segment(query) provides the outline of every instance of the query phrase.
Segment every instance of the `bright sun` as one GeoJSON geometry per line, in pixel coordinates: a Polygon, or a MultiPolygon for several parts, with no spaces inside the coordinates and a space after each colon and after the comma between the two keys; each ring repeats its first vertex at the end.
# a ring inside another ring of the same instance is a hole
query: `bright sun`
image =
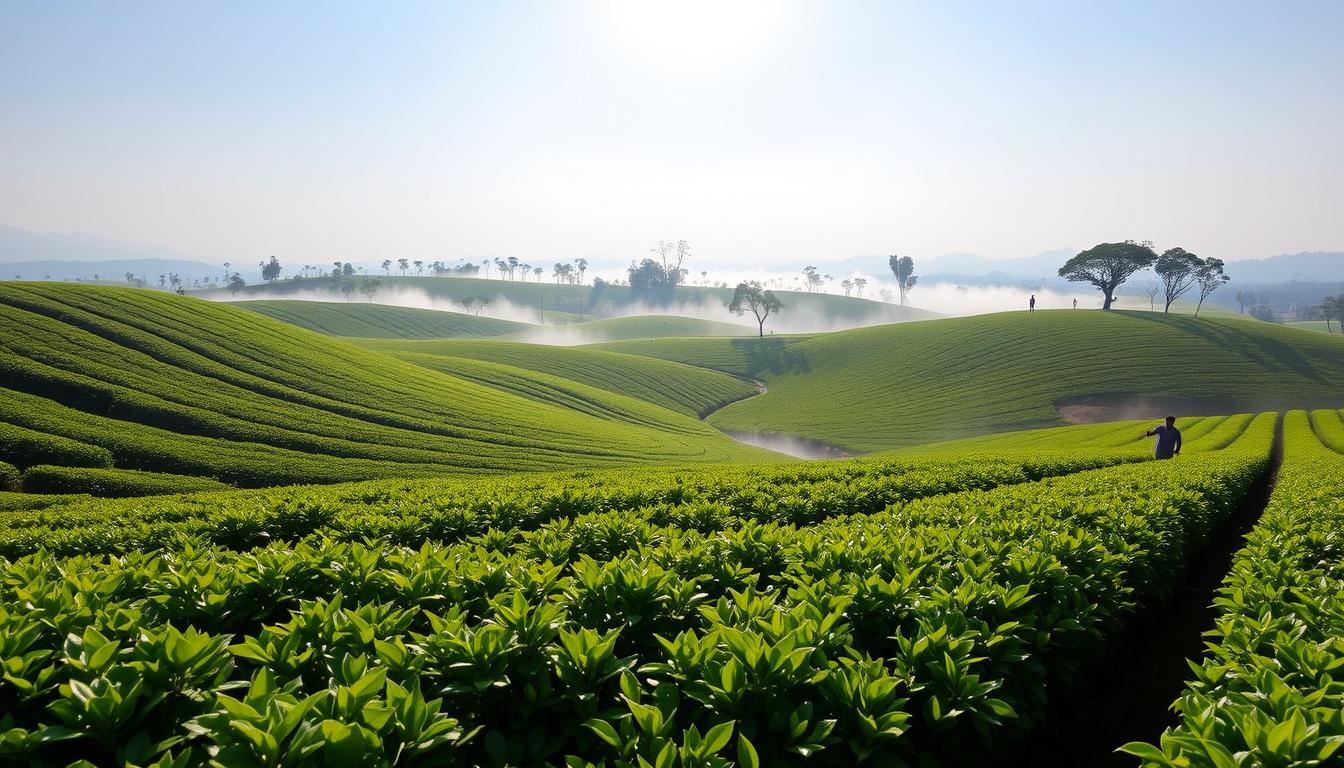
{"type": "Polygon", "coordinates": [[[757,57],[781,36],[788,8],[784,2],[767,2],[763,0],[680,0],[676,2],[657,2],[646,0],[604,0],[600,3],[605,18],[618,42],[630,50],[630,55],[671,71],[704,74],[746,63],[757,57]]]}

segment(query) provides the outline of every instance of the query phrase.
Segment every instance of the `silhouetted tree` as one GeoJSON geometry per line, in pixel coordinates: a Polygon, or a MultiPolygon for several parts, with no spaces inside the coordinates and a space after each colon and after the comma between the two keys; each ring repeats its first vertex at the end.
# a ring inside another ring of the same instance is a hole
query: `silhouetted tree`
{"type": "Polygon", "coordinates": [[[350,301],[351,294],[357,289],[353,281],[344,281],[342,284],[340,289],[345,298],[346,302],[350,301]]]}
{"type": "Polygon", "coordinates": [[[853,283],[851,279],[846,279],[841,281],[841,285],[844,290],[846,297],[849,297],[853,288],[853,283]]]}
{"type": "Polygon", "coordinates": [[[1104,295],[1103,310],[1109,310],[1114,300],[1115,291],[1131,275],[1152,265],[1158,259],[1148,242],[1139,243],[1129,240],[1121,243],[1102,243],[1078,254],[1067,261],[1060,269],[1058,275],[1070,281],[1090,283],[1098,288],[1104,295]]]}
{"type": "Polygon", "coordinates": [[[763,326],[766,319],[772,314],[776,314],[783,309],[783,303],[772,291],[763,289],[761,284],[756,281],[738,283],[727,309],[739,316],[749,309],[755,316],[758,321],[758,336],[763,337],[763,326]]]}
{"type": "Polygon", "coordinates": [[[853,278],[853,284],[858,298],[862,298],[863,289],[865,288],[868,282],[865,278],[853,278]]]}
{"type": "Polygon", "coordinates": [[[543,267],[538,266],[531,269],[533,273],[536,277],[539,284],[540,280],[545,271],[543,267]]]}
{"type": "Polygon", "coordinates": [[[354,275],[355,271],[352,263],[346,262],[341,267],[342,275],[346,277],[350,277],[354,275]]]}
{"type": "Polygon", "coordinates": [[[359,289],[361,294],[367,297],[370,304],[381,287],[381,280],[376,278],[362,280],[359,289]]]}
{"type": "Polygon", "coordinates": [[[574,260],[574,264],[577,274],[577,280],[581,285],[584,280],[584,276],[589,263],[587,259],[581,257],[574,260]]]}
{"type": "Polygon", "coordinates": [[[1229,282],[1231,278],[1224,271],[1224,260],[1210,257],[1202,260],[1201,265],[1197,271],[1196,280],[1199,291],[1199,301],[1194,315],[1198,317],[1199,312],[1206,298],[1219,288],[1229,282]]]}
{"type": "Polygon", "coordinates": [[[1245,306],[1248,303],[1246,297],[1246,292],[1242,291],[1238,291],[1235,295],[1234,298],[1238,305],[1239,309],[1239,314],[1244,314],[1245,306]]]}
{"type": "Polygon", "coordinates": [[[268,282],[273,283],[280,277],[282,270],[282,266],[276,257],[272,255],[269,260],[262,265],[262,278],[268,282]]]}
{"type": "Polygon", "coordinates": [[[1165,300],[1164,313],[1169,313],[1170,307],[1174,301],[1198,285],[1198,273],[1204,264],[1202,259],[1180,247],[1174,247],[1164,252],[1156,261],[1153,268],[1161,280],[1165,300]]]}
{"type": "Polygon", "coordinates": [[[913,259],[907,256],[903,257],[892,254],[889,258],[889,267],[895,277],[900,297],[900,305],[905,306],[908,292],[916,285],[918,278],[914,273],[913,259]]]}
{"type": "Polygon", "coordinates": [[[233,295],[237,295],[246,285],[246,283],[239,273],[234,273],[228,277],[227,286],[233,295]]]}

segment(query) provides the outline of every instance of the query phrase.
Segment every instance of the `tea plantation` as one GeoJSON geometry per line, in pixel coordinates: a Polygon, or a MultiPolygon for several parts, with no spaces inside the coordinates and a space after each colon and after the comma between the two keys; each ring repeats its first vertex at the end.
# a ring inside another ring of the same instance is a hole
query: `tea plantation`
{"type": "MultiPolygon", "coordinates": [[[[419,480],[79,502],[5,514],[0,532],[0,655],[5,665],[0,760],[61,766],[78,757],[97,764],[832,765],[846,764],[981,765],[1048,737],[1050,702],[1091,671],[1132,618],[1162,601],[1211,536],[1270,473],[1275,414],[1194,422],[1181,459],[1155,463],[1128,437],[1136,424],[1094,426],[1034,453],[953,452],[802,464],[606,471],[457,480],[419,480]]],[[[1224,645],[1258,643],[1261,650],[1217,654],[1180,704],[1185,723],[1154,746],[1125,747],[1160,765],[1223,765],[1219,751],[1328,756],[1337,742],[1337,692],[1320,672],[1344,664],[1344,650],[1328,634],[1339,597],[1332,496],[1304,478],[1344,470],[1344,458],[1317,441],[1306,413],[1289,414],[1282,480],[1225,591],[1224,645]],[[1231,686],[1247,703],[1210,711],[1211,685],[1231,686]],[[1285,631],[1264,632],[1266,615],[1279,616],[1285,631]],[[1267,648],[1278,662],[1256,669],[1267,648]]]]}
{"type": "Polygon", "coordinates": [[[756,339],[661,339],[610,343],[601,348],[682,362],[761,380],[769,392],[726,406],[708,421],[724,430],[803,436],[861,453],[1001,431],[1062,424],[1060,406],[1079,404],[1101,408],[1103,416],[1087,420],[1124,419],[1128,412],[1226,413],[1277,408],[1341,407],[1340,382],[1344,380],[1344,336],[1309,333],[1236,316],[1200,317],[1143,312],[1099,312],[1060,310],[998,314],[906,323],[809,336],[756,339]]]}
{"type": "Polygon", "coordinates": [[[344,302],[340,303],[290,300],[258,300],[238,302],[233,305],[285,322],[332,336],[379,338],[437,338],[498,336],[522,332],[530,328],[527,324],[461,313],[363,303],[344,302]]]}
{"type": "MultiPolygon", "coordinates": [[[[101,468],[203,477],[243,486],[397,477],[599,467],[613,464],[759,460],[770,454],[737,444],[692,417],[613,393],[589,398],[612,402],[578,410],[564,399],[531,397],[416,365],[232,307],[158,292],[44,283],[4,283],[0,293],[0,460],[24,470],[39,465],[101,468]]],[[[725,381],[710,397],[728,399],[747,386],[719,375],[685,367],[690,379],[725,381]]],[[[86,487],[92,493],[102,482],[90,475],[86,487]]]]}

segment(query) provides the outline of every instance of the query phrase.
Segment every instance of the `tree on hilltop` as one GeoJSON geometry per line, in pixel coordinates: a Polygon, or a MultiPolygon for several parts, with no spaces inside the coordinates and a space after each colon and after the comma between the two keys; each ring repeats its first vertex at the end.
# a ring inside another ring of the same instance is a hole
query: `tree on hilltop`
{"type": "Polygon", "coordinates": [[[233,295],[237,295],[246,285],[246,283],[239,273],[236,272],[228,277],[227,286],[233,295]]]}
{"type": "Polygon", "coordinates": [[[1205,263],[1198,256],[1179,247],[1174,247],[1164,252],[1156,261],[1153,268],[1161,280],[1165,300],[1164,313],[1169,313],[1170,307],[1176,299],[1188,292],[1198,284],[1198,273],[1205,263]]]}
{"type": "Polygon", "coordinates": [[[1092,284],[1102,292],[1104,297],[1103,310],[1110,310],[1113,302],[1116,289],[1131,275],[1152,265],[1158,259],[1150,243],[1128,240],[1121,243],[1102,243],[1078,254],[1067,261],[1058,271],[1059,276],[1073,282],[1083,282],[1092,284]]]}
{"type": "Polygon", "coordinates": [[[761,283],[754,281],[738,283],[727,309],[740,317],[745,311],[750,310],[758,320],[758,336],[763,337],[763,326],[766,319],[772,314],[776,314],[783,309],[783,303],[772,291],[763,289],[761,283]]]}
{"type": "Polygon", "coordinates": [[[894,254],[889,257],[889,266],[896,279],[900,297],[900,305],[905,306],[908,292],[916,285],[918,278],[914,273],[913,259],[908,256],[900,257],[894,254]]]}
{"type": "Polygon", "coordinates": [[[268,282],[273,283],[281,276],[282,266],[276,257],[272,255],[268,262],[261,264],[262,270],[262,278],[268,282]]]}
{"type": "Polygon", "coordinates": [[[1196,273],[1196,283],[1199,288],[1199,301],[1194,316],[1198,317],[1199,312],[1206,298],[1231,279],[1224,271],[1224,260],[1211,257],[1203,260],[1196,273]]]}
{"type": "Polygon", "coordinates": [[[581,257],[574,260],[574,265],[577,271],[577,279],[580,284],[582,284],[584,280],[584,276],[589,263],[587,259],[581,257]]]}

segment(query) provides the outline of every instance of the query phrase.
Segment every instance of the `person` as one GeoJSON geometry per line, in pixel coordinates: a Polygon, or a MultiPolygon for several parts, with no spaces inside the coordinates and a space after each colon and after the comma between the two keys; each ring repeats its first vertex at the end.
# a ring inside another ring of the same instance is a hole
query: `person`
{"type": "Polygon", "coordinates": [[[1155,459],[1169,459],[1180,454],[1182,439],[1180,431],[1175,427],[1175,416],[1168,416],[1165,420],[1165,425],[1160,425],[1146,432],[1145,437],[1157,436],[1155,448],[1155,459]]]}
{"type": "Polygon", "coordinates": [[[1076,310],[1078,305],[1078,301],[1075,297],[1072,301],[1073,309],[1076,310]]]}
{"type": "Polygon", "coordinates": [[[1029,314],[1034,314],[1034,310],[1036,303],[1036,299],[1033,293],[1029,300],[1029,314]]]}

